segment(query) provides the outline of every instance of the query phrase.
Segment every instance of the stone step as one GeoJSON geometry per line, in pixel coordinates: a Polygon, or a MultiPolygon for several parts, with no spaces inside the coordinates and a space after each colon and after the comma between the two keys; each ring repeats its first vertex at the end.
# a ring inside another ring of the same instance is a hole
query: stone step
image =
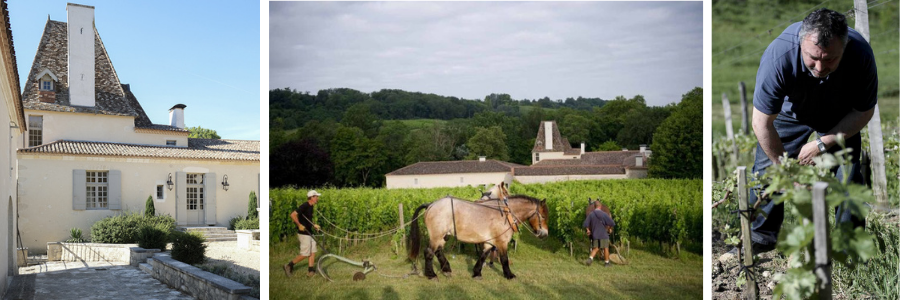
{"type": "Polygon", "coordinates": [[[154,259],[150,258],[148,258],[147,263],[141,263],[139,264],[139,268],[143,271],[148,274],[153,275],[153,268],[151,264],[150,266],[150,262],[154,259]]]}

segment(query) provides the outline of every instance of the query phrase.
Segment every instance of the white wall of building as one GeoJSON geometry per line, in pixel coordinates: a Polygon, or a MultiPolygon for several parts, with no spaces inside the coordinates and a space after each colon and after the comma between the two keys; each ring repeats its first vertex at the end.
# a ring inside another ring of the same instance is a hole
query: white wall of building
{"type": "MultiPolygon", "coordinates": [[[[31,116],[43,116],[43,145],[58,140],[93,141],[165,146],[167,140],[175,140],[178,147],[186,147],[188,142],[188,136],[162,133],[140,133],[134,131],[134,117],[91,114],[85,113],[57,112],[34,110],[25,110],[26,120],[31,116]]],[[[24,148],[28,144],[27,135],[19,139],[16,146],[24,148]]]]}
{"type": "Polygon", "coordinates": [[[424,188],[447,187],[474,186],[483,185],[497,184],[502,181],[508,183],[512,183],[513,178],[510,172],[499,172],[495,173],[465,173],[443,174],[415,175],[386,175],[386,189],[403,188],[424,188]]]}
{"type": "Polygon", "coordinates": [[[540,161],[548,159],[580,159],[581,155],[565,155],[564,152],[532,152],[532,165],[540,161]]]}
{"type": "Polygon", "coordinates": [[[540,183],[556,182],[560,181],[579,180],[594,180],[617,179],[625,179],[627,178],[625,174],[613,174],[611,175],[563,175],[541,176],[516,176],[514,179],[523,184],[540,183]]]}
{"type": "Polygon", "coordinates": [[[46,253],[46,243],[62,241],[68,238],[69,230],[74,227],[80,228],[88,238],[91,225],[102,218],[127,211],[143,212],[148,195],[156,198],[156,188],[158,184],[164,184],[164,200],[154,200],[157,214],[168,214],[176,218],[176,204],[184,206],[184,201],[176,198],[177,186],[170,191],[165,185],[168,174],[172,173],[173,181],[177,183],[176,172],[203,173],[215,173],[215,225],[227,226],[230,219],[238,215],[247,215],[249,192],[254,191],[259,195],[259,162],[230,162],[173,160],[44,155],[19,155],[19,221],[23,243],[34,253],[46,253]],[[121,210],[73,210],[73,170],[90,170],[119,170],[121,174],[121,210]],[[229,189],[225,192],[221,183],[224,174],[228,176],[229,189]]]}
{"type": "MultiPolygon", "coordinates": [[[[7,76],[14,73],[2,71],[0,77],[0,123],[7,124],[7,137],[0,140],[0,232],[3,236],[0,240],[0,293],[4,293],[7,289],[9,274],[19,274],[16,263],[18,255],[16,251],[16,232],[17,228],[15,215],[17,208],[17,202],[15,190],[16,167],[14,142],[20,134],[15,106],[15,94],[18,94],[18,86],[10,86],[11,79],[7,76]]],[[[11,62],[3,61],[3,55],[0,55],[0,66],[10,66],[11,62]]]]}
{"type": "Polygon", "coordinates": [[[94,107],[95,103],[95,52],[94,7],[69,3],[67,7],[68,67],[68,78],[70,101],[71,105],[94,107]]]}

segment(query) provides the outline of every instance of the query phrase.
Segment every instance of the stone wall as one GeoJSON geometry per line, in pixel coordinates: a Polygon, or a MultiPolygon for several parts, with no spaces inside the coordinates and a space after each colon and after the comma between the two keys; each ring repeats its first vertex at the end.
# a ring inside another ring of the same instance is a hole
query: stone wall
{"type": "Polygon", "coordinates": [[[160,252],[158,249],[144,249],[139,247],[135,244],[111,244],[89,243],[70,243],[50,242],[47,246],[48,261],[94,261],[127,262],[133,266],[137,266],[155,253],[160,252]]]}
{"type": "Polygon", "coordinates": [[[148,270],[153,277],[173,288],[177,289],[201,300],[214,299],[222,299],[237,300],[242,298],[251,292],[251,288],[237,282],[202,270],[198,268],[173,259],[167,254],[163,253],[159,253],[148,259],[148,263],[152,268],[148,270]]]}

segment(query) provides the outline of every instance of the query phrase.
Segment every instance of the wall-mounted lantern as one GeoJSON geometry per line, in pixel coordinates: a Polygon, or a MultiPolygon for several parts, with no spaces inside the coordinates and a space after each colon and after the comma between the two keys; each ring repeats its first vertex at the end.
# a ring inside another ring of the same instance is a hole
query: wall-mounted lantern
{"type": "Polygon", "coordinates": [[[228,176],[224,174],[222,184],[225,191],[227,191],[229,186],[228,180],[227,182],[228,176]]]}
{"type": "Polygon", "coordinates": [[[167,181],[166,183],[169,190],[171,191],[173,188],[174,183],[173,183],[172,179],[172,175],[170,172],[168,175],[167,181]]]}

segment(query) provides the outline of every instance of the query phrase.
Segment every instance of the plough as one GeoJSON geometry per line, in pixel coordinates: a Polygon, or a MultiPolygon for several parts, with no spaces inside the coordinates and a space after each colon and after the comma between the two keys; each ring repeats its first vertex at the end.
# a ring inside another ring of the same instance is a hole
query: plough
{"type": "Polygon", "coordinates": [[[322,262],[327,258],[332,257],[338,260],[351,265],[363,268],[363,271],[357,272],[353,275],[353,280],[356,281],[364,280],[367,274],[372,272],[376,270],[376,266],[372,263],[366,260],[360,262],[356,261],[340,256],[333,254],[327,254],[318,259],[317,265],[317,269],[320,274],[329,281],[333,281],[328,275],[327,273],[323,272],[322,266],[322,262]]]}

